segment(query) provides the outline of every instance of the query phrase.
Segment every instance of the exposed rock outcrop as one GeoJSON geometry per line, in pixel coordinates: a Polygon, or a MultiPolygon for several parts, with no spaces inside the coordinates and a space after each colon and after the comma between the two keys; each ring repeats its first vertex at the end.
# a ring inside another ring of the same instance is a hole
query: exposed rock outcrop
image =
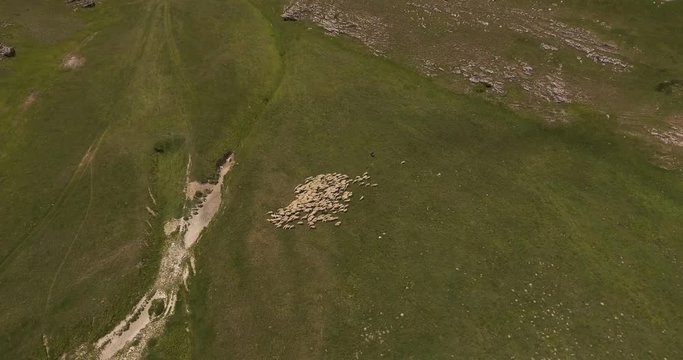
{"type": "Polygon", "coordinates": [[[65,0],[66,3],[71,5],[75,7],[86,8],[91,8],[96,6],[95,0],[65,0]]]}
{"type": "Polygon", "coordinates": [[[373,51],[374,55],[379,55],[384,54],[388,46],[387,41],[387,27],[379,17],[362,14],[356,14],[343,11],[332,3],[328,3],[320,4],[313,0],[298,0],[286,7],[280,17],[286,21],[294,21],[307,20],[312,22],[323,28],[330,36],[347,35],[360,41],[373,51]]]}
{"type": "Polygon", "coordinates": [[[14,48],[4,44],[0,43],[0,58],[8,58],[13,57],[17,54],[14,48]]]}

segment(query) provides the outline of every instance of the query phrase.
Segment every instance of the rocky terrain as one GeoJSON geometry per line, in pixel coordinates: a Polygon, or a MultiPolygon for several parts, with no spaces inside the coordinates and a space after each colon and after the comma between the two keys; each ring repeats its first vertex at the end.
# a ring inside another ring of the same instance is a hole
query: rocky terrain
{"type": "Polygon", "coordinates": [[[4,44],[0,43],[0,59],[5,58],[13,57],[17,54],[14,48],[4,44]]]}
{"type": "MultiPolygon", "coordinates": [[[[187,279],[194,271],[192,250],[204,230],[211,222],[220,209],[222,197],[221,193],[225,177],[234,165],[234,155],[229,153],[217,164],[217,181],[210,183],[186,182],[186,188],[202,188],[203,195],[190,209],[186,209],[187,215],[180,219],[169,219],[164,226],[167,244],[154,285],[145,294],[126,317],[107,334],[99,339],[93,344],[82,344],[74,353],[63,357],[70,359],[86,359],[97,358],[103,360],[115,358],[120,359],[141,359],[146,349],[147,343],[153,338],[162,334],[169,318],[175,311],[178,292],[183,285],[187,291],[187,279]]],[[[158,216],[153,209],[147,206],[147,211],[153,216],[158,216]]],[[[149,193],[151,200],[157,202],[149,193]]],[[[191,161],[187,161],[189,169],[191,161]]]]}
{"type": "Polygon", "coordinates": [[[650,129],[650,134],[658,139],[665,144],[679,147],[683,147],[683,128],[673,125],[672,125],[667,129],[661,130],[656,128],[650,129]]]}
{"type": "Polygon", "coordinates": [[[456,0],[452,1],[430,0],[414,0],[397,2],[390,7],[380,7],[348,0],[294,0],[285,7],[282,15],[284,19],[306,20],[323,28],[331,35],[344,34],[359,40],[376,54],[404,59],[425,75],[443,80],[455,89],[486,93],[518,109],[532,110],[550,122],[569,121],[564,109],[566,104],[576,103],[608,108],[606,93],[620,96],[618,81],[635,68],[631,58],[640,54],[638,48],[624,48],[619,37],[609,35],[613,25],[597,19],[590,28],[575,25],[562,21],[558,4],[544,5],[534,3],[456,0]],[[593,79],[601,84],[597,87],[591,80],[599,72],[601,77],[593,79]]]}
{"type": "Polygon", "coordinates": [[[581,99],[581,93],[567,84],[570,80],[563,73],[561,64],[552,65],[534,58],[512,57],[505,54],[506,39],[512,40],[516,37],[525,37],[535,41],[539,54],[550,60],[557,51],[573,52],[577,62],[586,61],[599,64],[614,72],[629,71],[632,67],[624,58],[617,44],[602,38],[592,31],[564,23],[553,18],[552,8],[536,8],[524,9],[512,7],[495,1],[409,1],[396,4],[390,11],[383,12],[373,8],[358,9],[351,1],[298,0],[286,7],[282,15],[284,19],[308,20],[324,28],[328,33],[336,35],[344,34],[360,40],[377,54],[393,54],[400,53],[409,56],[417,67],[428,76],[444,76],[454,79],[461,78],[472,84],[479,84],[499,95],[504,95],[509,87],[519,86],[531,96],[545,102],[568,103],[581,99]],[[421,34],[427,34],[429,48],[414,42],[417,37],[424,40],[421,34]],[[485,43],[483,39],[496,39],[485,43]]]}
{"type": "Polygon", "coordinates": [[[286,8],[281,16],[286,21],[310,20],[325,29],[327,33],[334,36],[345,35],[355,38],[360,41],[373,51],[377,55],[382,54],[387,50],[388,42],[387,25],[383,23],[381,17],[356,14],[347,12],[339,8],[333,3],[326,3],[322,4],[311,1],[297,1],[286,8]]]}
{"type": "Polygon", "coordinates": [[[65,3],[75,7],[78,8],[91,8],[96,6],[96,4],[95,0],[65,0],[65,3]]]}

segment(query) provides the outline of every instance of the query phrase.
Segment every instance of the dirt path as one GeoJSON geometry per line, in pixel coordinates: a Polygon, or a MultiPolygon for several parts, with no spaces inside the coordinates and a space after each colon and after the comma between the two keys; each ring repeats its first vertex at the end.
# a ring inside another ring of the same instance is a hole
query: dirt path
{"type": "MultiPolygon", "coordinates": [[[[84,344],[73,354],[76,359],[90,359],[94,357],[101,359],[140,359],[149,340],[161,334],[169,317],[174,313],[177,293],[181,286],[185,286],[187,278],[194,271],[192,249],[200,239],[203,231],[210,223],[218,212],[222,201],[222,189],[225,177],[234,164],[234,155],[231,155],[219,169],[219,178],[216,184],[199,184],[205,195],[189,212],[186,219],[169,219],[165,231],[167,235],[168,247],[161,261],[159,272],[153,286],[139,301],[129,314],[110,332],[93,344],[84,344]],[[164,305],[160,314],[153,314],[160,302],[164,305]]],[[[196,187],[196,182],[186,184],[186,190],[190,187],[196,187]]]]}

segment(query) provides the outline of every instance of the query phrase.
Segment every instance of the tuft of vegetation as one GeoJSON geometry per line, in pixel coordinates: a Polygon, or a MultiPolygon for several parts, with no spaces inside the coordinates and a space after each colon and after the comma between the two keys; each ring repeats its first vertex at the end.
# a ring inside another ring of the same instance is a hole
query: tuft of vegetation
{"type": "Polygon", "coordinates": [[[153,318],[159,316],[163,314],[166,307],[165,300],[166,299],[153,299],[152,302],[148,311],[149,316],[153,318]]]}
{"type": "Polygon", "coordinates": [[[173,152],[182,149],[185,139],[181,136],[170,136],[166,138],[155,143],[154,148],[153,146],[155,152],[160,153],[173,152]]]}
{"type": "Polygon", "coordinates": [[[656,91],[664,93],[668,95],[672,94],[674,89],[677,88],[683,88],[683,80],[668,80],[670,81],[666,81],[659,83],[656,87],[656,91]]]}

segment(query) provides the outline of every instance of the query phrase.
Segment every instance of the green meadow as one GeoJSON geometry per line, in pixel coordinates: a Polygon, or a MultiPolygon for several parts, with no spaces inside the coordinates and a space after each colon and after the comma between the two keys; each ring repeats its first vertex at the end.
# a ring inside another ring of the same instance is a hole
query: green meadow
{"type": "MultiPolygon", "coordinates": [[[[282,22],[280,0],[206,0],[100,1],[95,8],[74,10],[62,2],[0,1],[0,40],[18,48],[16,58],[0,60],[0,291],[0,358],[12,359],[55,359],[101,337],[122,320],[153,282],[164,247],[163,223],[182,214],[186,165],[191,157],[190,177],[195,181],[214,177],[215,163],[226,151],[234,151],[237,163],[226,179],[222,207],[194,250],[197,271],[183,291],[163,335],[150,343],[145,357],[152,359],[489,359],[509,358],[626,359],[683,358],[683,186],[680,170],[665,170],[652,163],[652,146],[623,132],[623,125],[589,106],[567,105],[575,121],[556,125],[478,95],[453,92],[437,79],[427,79],[396,59],[375,56],[350,38],[329,36],[309,23],[282,22]],[[315,174],[338,172],[354,176],[367,171],[378,187],[351,187],[353,198],[339,228],[329,224],[282,231],[266,221],[268,212],[286,206],[294,197],[294,187],[315,174]],[[64,69],[61,65],[66,54],[77,54],[86,60],[80,69],[64,69]]],[[[673,104],[676,95],[657,94],[655,84],[643,88],[644,98],[660,96],[673,104]]],[[[616,2],[605,0],[601,10],[608,14],[616,2]]],[[[657,38],[654,27],[642,40],[657,38]]],[[[637,83],[649,69],[631,76],[637,83]]]]}

